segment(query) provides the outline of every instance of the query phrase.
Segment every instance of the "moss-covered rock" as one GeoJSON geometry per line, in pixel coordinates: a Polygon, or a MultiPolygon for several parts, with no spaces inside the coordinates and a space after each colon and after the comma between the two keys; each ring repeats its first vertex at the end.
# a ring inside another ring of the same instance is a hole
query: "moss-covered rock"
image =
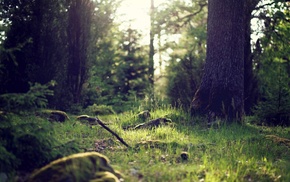
{"type": "Polygon", "coordinates": [[[120,180],[115,176],[115,175],[110,172],[104,171],[106,172],[98,172],[94,175],[96,175],[95,178],[95,179],[89,181],[92,182],[115,182],[120,180]]]}
{"type": "Polygon", "coordinates": [[[162,126],[171,125],[173,123],[171,119],[165,118],[156,118],[158,119],[151,120],[144,123],[138,124],[138,125],[133,128],[135,129],[151,129],[162,126]]]}
{"type": "Polygon", "coordinates": [[[68,181],[75,182],[102,181],[114,182],[119,180],[121,178],[121,174],[113,169],[109,163],[109,161],[107,157],[103,155],[96,152],[90,152],[86,153],[82,153],[76,154],[56,160],[36,171],[29,177],[28,182],[44,182],[42,181],[51,182],[63,182],[68,181]]]}
{"type": "Polygon", "coordinates": [[[38,111],[37,110],[36,115],[43,118],[47,118],[49,121],[56,122],[65,122],[65,121],[70,119],[68,115],[67,116],[66,112],[58,110],[53,110],[46,109],[42,110],[38,111]]]}
{"type": "Polygon", "coordinates": [[[84,121],[89,120],[87,119],[91,117],[89,115],[79,115],[79,117],[78,115],[76,119],[82,121],[84,121]]]}
{"type": "Polygon", "coordinates": [[[85,123],[89,125],[98,125],[97,118],[95,117],[91,117],[87,115],[80,115],[75,118],[83,123],[85,123]]]}

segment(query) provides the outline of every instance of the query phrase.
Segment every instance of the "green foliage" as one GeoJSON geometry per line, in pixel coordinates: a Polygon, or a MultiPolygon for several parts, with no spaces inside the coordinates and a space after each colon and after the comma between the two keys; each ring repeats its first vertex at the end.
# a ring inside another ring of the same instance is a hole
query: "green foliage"
{"type": "Polygon", "coordinates": [[[281,89],[281,84],[278,88],[271,84],[271,86],[268,86],[267,91],[265,96],[264,94],[264,100],[260,101],[256,107],[254,109],[254,113],[257,118],[259,124],[272,125],[276,125],[289,126],[290,124],[290,90],[286,88],[289,86],[283,87],[281,89]]]}
{"type": "Polygon", "coordinates": [[[167,77],[166,93],[172,105],[188,109],[189,107],[195,92],[201,80],[203,63],[205,58],[206,30],[206,9],[205,4],[193,2],[188,4],[183,1],[173,1],[159,10],[157,14],[157,20],[160,25],[158,29],[161,36],[174,36],[179,31],[181,36],[177,45],[174,40],[168,42],[161,48],[165,50],[168,48],[172,49],[168,66],[166,68],[165,73],[167,77]],[[162,35],[162,26],[166,27],[167,35],[162,35]]]}
{"type": "Polygon", "coordinates": [[[290,50],[288,44],[290,40],[290,33],[289,35],[290,25],[289,21],[290,15],[289,10],[282,4],[276,7],[264,14],[265,24],[264,33],[266,34],[257,42],[256,51],[260,54],[256,55],[255,61],[256,71],[258,75],[260,87],[260,100],[254,111],[258,121],[258,123],[268,125],[290,125],[290,78],[290,69],[289,65],[290,61],[289,52],[290,50]]]}
{"type": "Polygon", "coordinates": [[[144,46],[140,45],[141,36],[136,30],[130,29],[120,31],[113,28],[107,32],[107,38],[102,39],[97,46],[97,57],[90,71],[90,75],[87,87],[84,93],[85,98],[84,101],[84,106],[92,105],[96,103],[99,105],[108,105],[113,107],[116,112],[121,112],[130,109],[136,100],[136,98],[143,98],[146,93],[146,89],[148,85],[148,71],[145,51],[144,46]],[[108,38],[114,36],[115,39],[108,38]]]}
{"type": "Polygon", "coordinates": [[[0,148],[1,152],[0,163],[0,171],[5,172],[11,174],[17,170],[25,171],[30,172],[37,168],[41,167],[51,161],[55,159],[72,153],[78,151],[77,147],[70,144],[63,143],[56,140],[55,135],[55,131],[53,125],[49,121],[38,118],[32,115],[32,113],[25,113],[25,115],[6,114],[7,118],[0,122],[0,148]]]}
{"type": "MultiPolygon", "coordinates": [[[[7,151],[5,147],[2,146],[2,143],[0,146],[0,154],[1,152],[0,161],[0,168],[1,172],[3,172],[7,173],[12,171],[16,169],[19,164],[19,160],[17,159],[15,155],[7,151]]],[[[2,135],[2,132],[1,133],[2,135]]]]}
{"type": "Polygon", "coordinates": [[[254,109],[254,113],[258,120],[260,124],[271,125],[285,125],[290,126],[290,93],[289,82],[290,84],[289,74],[283,65],[280,65],[283,63],[272,62],[274,63],[266,63],[270,65],[264,65],[264,71],[266,72],[260,71],[260,74],[263,74],[263,76],[261,79],[262,82],[260,87],[261,99],[257,106],[254,109]],[[268,68],[265,66],[269,66],[268,68]]]}
{"type": "Polygon", "coordinates": [[[139,98],[143,98],[145,94],[144,92],[148,85],[148,64],[146,61],[146,59],[144,47],[141,46],[139,42],[142,36],[135,30],[129,28],[129,29],[122,32],[119,42],[120,49],[117,53],[118,56],[114,64],[116,70],[112,70],[114,74],[114,93],[120,94],[125,96],[130,94],[130,92],[134,92],[135,96],[139,98]]]}
{"type": "Polygon", "coordinates": [[[44,85],[42,85],[38,83],[30,84],[30,88],[28,92],[26,93],[9,93],[0,95],[0,99],[1,103],[0,108],[7,111],[21,111],[33,109],[38,108],[42,108],[46,107],[48,103],[47,96],[53,96],[53,91],[49,88],[55,85],[55,81],[52,81],[44,85]]]}
{"type": "Polygon", "coordinates": [[[49,106],[59,109],[66,110],[75,105],[79,105],[83,106],[86,84],[89,74],[90,69],[94,64],[98,48],[96,46],[100,41],[106,37],[106,32],[112,27],[113,17],[116,7],[117,1],[113,0],[92,1],[90,0],[77,0],[69,1],[63,0],[52,2],[48,0],[34,1],[14,1],[2,0],[0,6],[0,18],[3,22],[0,27],[1,35],[1,43],[0,82],[1,83],[0,94],[5,93],[19,93],[26,92],[29,88],[28,82],[44,84],[53,79],[58,83],[54,89],[54,97],[49,97],[49,106]],[[2,33],[5,27],[5,34],[2,33]]]}

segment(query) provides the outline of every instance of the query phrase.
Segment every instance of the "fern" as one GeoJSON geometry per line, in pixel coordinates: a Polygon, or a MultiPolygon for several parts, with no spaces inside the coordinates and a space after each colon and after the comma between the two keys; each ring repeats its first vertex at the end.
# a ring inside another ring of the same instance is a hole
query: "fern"
{"type": "Polygon", "coordinates": [[[3,110],[10,111],[14,110],[12,111],[28,110],[38,108],[43,108],[47,107],[48,101],[46,97],[49,96],[53,96],[53,92],[54,91],[50,90],[50,87],[55,85],[55,81],[52,81],[48,83],[43,85],[42,85],[38,83],[34,83],[34,84],[30,83],[30,88],[28,92],[26,93],[9,93],[0,95],[0,101],[1,103],[0,108],[3,110]]]}

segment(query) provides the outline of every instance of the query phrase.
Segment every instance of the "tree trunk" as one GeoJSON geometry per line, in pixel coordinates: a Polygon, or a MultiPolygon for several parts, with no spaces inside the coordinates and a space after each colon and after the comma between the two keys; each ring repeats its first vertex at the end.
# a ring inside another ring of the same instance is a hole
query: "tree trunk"
{"type": "Polygon", "coordinates": [[[236,120],[241,120],[244,113],[244,38],[245,34],[244,29],[244,18],[243,16],[244,2],[236,0],[209,0],[208,5],[207,41],[207,54],[203,78],[200,86],[196,93],[192,102],[192,110],[201,112],[208,115],[210,120],[214,119],[217,117],[225,119],[229,121],[236,120]]]}
{"type": "Polygon", "coordinates": [[[76,0],[71,3],[69,10],[68,36],[68,41],[69,39],[68,45],[69,55],[67,68],[68,80],[68,86],[73,98],[73,103],[76,104],[80,103],[81,97],[82,88],[87,78],[87,74],[90,50],[90,46],[89,42],[91,34],[91,18],[93,11],[93,4],[88,0],[76,0]]]}
{"type": "Polygon", "coordinates": [[[245,106],[245,113],[247,114],[251,114],[251,110],[256,103],[257,103],[258,93],[258,86],[257,79],[254,74],[253,69],[253,55],[251,51],[251,25],[252,13],[255,8],[260,1],[261,0],[247,0],[245,1],[244,18],[245,36],[244,51],[244,94],[245,100],[244,98],[245,106]]]}
{"type": "Polygon", "coordinates": [[[150,87],[152,87],[152,91],[154,91],[154,52],[154,20],[155,22],[154,13],[154,0],[151,0],[150,15],[150,39],[149,62],[149,79],[150,87]]]}

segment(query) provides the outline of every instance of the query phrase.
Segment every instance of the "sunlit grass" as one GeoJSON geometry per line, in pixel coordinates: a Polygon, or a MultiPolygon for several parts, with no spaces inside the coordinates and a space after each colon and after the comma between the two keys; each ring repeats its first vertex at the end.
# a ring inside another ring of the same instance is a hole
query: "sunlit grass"
{"type": "Polygon", "coordinates": [[[246,124],[239,124],[221,125],[217,127],[208,128],[203,123],[203,118],[192,118],[187,114],[180,110],[176,110],[169,107],[151,112],[151,118],[168,117],[176,124],[172,127],[164,126],[151,130],[147,129],[133,130],[123,130],[122,126],[126,126],[142,122],[136,118],[136,112],[129,112],[117,115],[101,116],[100,118],[105,122],[110,122],[108,126],[129,144],[132,148],[127,148],[123,145],[113,136],[103,128],[99,126],[89,126],[73,120],[63,123],[54,123],[57,133],[57,138],[64,142],[72,140],[76,141],[82,149],[93,148],[96,140],[112,138],[115,142],[111,146],[100,152],[108,156],[113,166],[125,175],[125,181],[136,181],[140,180],[145,181],[290,181],[290,155],[289,146],[284,145],[265,138],[266,135],[273,134],[281,137],[290,138],[289,128],[272,128],[257,126],[246,124]],[[141,141],[159,141],[151,147],[140,145],[141,141]],[[187,152],[189,156],[188,160],[182,160],[180,156],[181,152],[187,152]]]}

